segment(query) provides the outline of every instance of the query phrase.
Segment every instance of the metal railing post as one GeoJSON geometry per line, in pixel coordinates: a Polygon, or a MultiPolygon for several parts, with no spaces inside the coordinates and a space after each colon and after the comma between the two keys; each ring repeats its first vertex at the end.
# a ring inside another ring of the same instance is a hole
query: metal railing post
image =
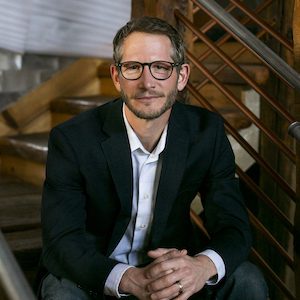
{"type": "Polygon", "coordinates": [[[0,283],[7,296],[9,300],[34,300],[36,299],[18,264],[7,243],[0,229],[0,283]]]}
{"type": "Polygon", "coordinates": [[[288,133],[298,141],[296,142],[300,142],[300,122],[296,121],[297,122],[293,122],[288,128],[288,133]]]}

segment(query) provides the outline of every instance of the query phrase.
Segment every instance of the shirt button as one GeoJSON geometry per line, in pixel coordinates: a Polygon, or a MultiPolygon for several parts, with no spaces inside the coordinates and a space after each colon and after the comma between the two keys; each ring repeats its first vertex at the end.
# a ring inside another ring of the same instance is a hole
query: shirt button
{"type": "Polygon", "coordinates": [[[142,229],[146,228],[146,225],[145,224],[141,224],[140,227],[140,229],[142,229]]]}
{"type": "Polygon", "coordinates": [[[149,197],[149,195],[148,194],[144,194],[144,199],[148,199],[149,197]]]}

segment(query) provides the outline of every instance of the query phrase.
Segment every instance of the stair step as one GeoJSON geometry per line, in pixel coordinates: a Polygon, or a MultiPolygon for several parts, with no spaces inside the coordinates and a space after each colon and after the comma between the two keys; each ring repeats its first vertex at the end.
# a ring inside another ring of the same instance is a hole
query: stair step
{"type": "Polygon", "coordinates": [[[48,133],[36,133],[32,134],[24,134],[15,136],[3,137],[0,138],[1,169],[2,174],[10,175],[21,179],[27,182],[38,186],[42,186],[45,175],[45,165],[48,149],[47,145],[48,137],[48,133]]]}
{"type": "Polygon", "coordinates": [[[42,248],[41,228],[37,228],[35,229],[27,230],[5,233],[4,235],[7,242],[13,252],[17,255],[22,253],[37,252],[42,248]]]}
{"type": "Polygon", "coordinates": [[[35,228],[40,226],[40,215],[41,195],[21,195],[19,196],[15,196],[0,198],[0,207],[1,215],[0,225],[1,229],[4,233],[9,232],[28,229],[31,228],[35,228]]]}
{"type": "Polygon", "coordinates": [[[74,97],[68,97],[60,98],[56,100],[51,103],[52,121],[52,126],[56,126],[56,125],[65,121],[69,119],[75,115],[80,113],[84,111],[104,104],[116,98],[116,96],[110,95],[98,95],[96,96],[74,97]]]}
{"type": "Polygon", "coordinates": [[[24,134],[20,135],[4,137],[0,137],[0,154],[14,155],[30,160],[41,163],[45,163],[47,155],[48,147],[47,145],[48,141],[48,135],[47,131],[42,133],[24,134]]]}
{"type": "Polygon", "coordinates": [[[102,105],[114,99],[115,98],[114,96],[104,95],[97,95],[97,96],[75,97],[69,97],[61,98],[56,100],[51,103],[51,110],[52,112],[61,113],[65,113],[73,115],[77,114],[86,110],[89,109],[102,105]]]}
{"type": "Polygon", "coordinates": [[[109,60],[104,62],[98,67],[97,74],[99,78],[103,78],[106,77],[111,78],[110,71],[110,65],[114,63],[113,60],[109,60]]]}
{"type": "Polygon", "coordinates": [[[19,231],[19,230],[23,231],[29,229],[40,227],[40,218],[41,196],[41,188],[35,186],[24,182],[16,178],[5,176],[1,176],[0,183],[0,210],[1,214],[0,223],[0,227],[3,233],[19,231]]]}
{"type": "MultiPolygon", "coordinates": [[[[225,42],[220,48],[229,58],[233,57],[237,51],[241,50],[244,46],[238,42],[225,42]]],[[[248,50],[247,50],[238,58],[234,61],[240,64],[261,64],[261,61],[253,54],[248,50]]],[[[207,45],[206,46],[204,42],[198,42],[194,44],[194,54],[195,56],[200,57],[209,49],[207,45]]],[[[212,52],[205,60],[206,63],[221,63],[224,61],[214,53],[212,52]]]]}
{"type": "Polygon", "coordinates": [[[20,231],[16,232],[5,233],[4,236],[17,261],[27,280],[31,286],[35,286],[42,250],[42,239],[41,228],[36,228],[36,229],[20,231]]]}
{"type": "MultiPolygon", "coordinates": [[[[200,93],[223,117],[226,120],[237,130],[240,130],[249,127],[252,123],[234,104],[230,102],[226,96],[218,89],[212,84],[207,84],[200,89],[200,93]]],[[[236,86],[231,86],[230,89],[231,93],[238,99],[242,98],[243,88],[236,86]]],[[[191,95],[190,98],[190,104],[197,106],[203,106],[198,100],[191,95]]]]}
{"type": "MultiPolygon", "coordinates": [[[[239,67],[246,72],[248,76],[254,80],[257,84],[261,85],[266,84],[269,78],[270,74],[268,68],[262,65],[256,64],[257,65],[251,64],[239,64],[239,67]]],[[[216,76],[220,82],[224,84],[239,85],[248,85],[242,77],[235,71],[231,67],[226,67],[216,75],[216,76]]],[[[206,76],[199,71],[193,68],[192,74],[192,79],[195,84],[200,83],[206,79],[206,76]]],[[[219,68],[223,64],[211,63],[205,63],[204,66],[212,73],[219,68]]]]}
{"type": "MultiPolygon", "coordinates": [[[[1,173],[0,180],[0,227],[11,250],[14,254],[29,283],[32,285],[34,283],[36,276],[42,248],[42,241],[40,215],[41,205],[41,188],[32,185],[11,176],[3,176],[1,173]]],[[[0,299],[3,292],[0,288],[0,299]]]]}
{"type": "Polygon", "coordinates": [[[36,229],[20,231],[16,232],[5,233],[4,236],[7,242],[23,272],[27,280],[31,286],[35,286],[42,250],[42,239],[41,228],[36,228],[36,229]]]}
{"type": "Polygon", "coordinates": [[[231,107],[229,108],[224,107],[220,109],[219,112],[227,122],[237,130],[241,130],[242,129],[247,128],[253,123],[237,108],[233,108],[231,107]]]}
{"type": "Polygon", "coordinates": [[[1,198],[2,197],[13,196],[32,193],[35,194],[39,193],[42,190],[39,188],[24,182],[17,178],[10,176],[4,176],[0,173],[0,200],[1,198]]]}

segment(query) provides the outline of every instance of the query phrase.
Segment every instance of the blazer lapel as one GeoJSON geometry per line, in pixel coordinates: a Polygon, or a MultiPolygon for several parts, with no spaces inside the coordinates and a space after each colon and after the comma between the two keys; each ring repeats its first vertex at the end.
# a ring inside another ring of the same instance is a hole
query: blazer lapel
{"type": "MultiPolygon", "coordinates": [[[[108,248],[108,255],[112,252],[125,232],[131,217],[133,184],[132,179],[132,167],[130,147],[122,114],[122,101],[117,101],[112,107],[110,112],[107,116],[103,129],[109,137],[100,143],[107,160],[120,201],[120,215],[117,219],[108,248]]],[[[181,116],[180,105],[176,104],[173,107],[168,128],[168,132],[165,150],[163,152],[163,157],[162,168],[157,195],[150,239],[150,248],[156,248],[158,245],[165,228],[174,201],[178,193],[184,172],[189,140],[187,133],[184,128],[184,120],[181,116]]]]}
{"type": "Polygon", "coordinates": [[[163,158],[161,174],[157,195],[150,239],[150,248],[156,248],[160,240],[166,226],[169,214],[173,206],[173,202],[176,198],[181,183],[185,168],[189,140],[179,115],[180,113],[179,108],[175,105],[174,105],[169,123],[166,147],[163,153],[163,158]]]}
{"type": "Polygon", "coordinates": [[[132,203],[132,168],[130,147],[122,114],[122,101],[118,101],[117,103],[114,103],[112,108],[105,121],[103,128],[109,137],[100,143],[107,160],[115,186],[118,195],[120,200],[120,214],[116,221],[116,222],[108,248],[108,253],[111,253],[123,235],[127,227],[131,217],[132,203]]]}

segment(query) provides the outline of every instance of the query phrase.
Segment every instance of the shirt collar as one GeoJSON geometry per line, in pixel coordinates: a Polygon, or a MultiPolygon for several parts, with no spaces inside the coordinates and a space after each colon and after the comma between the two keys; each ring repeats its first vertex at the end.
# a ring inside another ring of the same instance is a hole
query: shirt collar
{"type": "MultiPolygon", "coordinates": [[[[123,116],[129,141],[131,152],[133,152],[138,149],[141,149],[144,153],[149,154],[150,154],[150,152],[144,148],[144,147],[136,134],[130,125],[126,117],[124,108],[125,104],[123,104],[123,116]]],[[[152,156],[157,156],[164,150],[166,142],[168,124],[166,124],[159,141],[157,145],[151,153],[152,156]]]]}

